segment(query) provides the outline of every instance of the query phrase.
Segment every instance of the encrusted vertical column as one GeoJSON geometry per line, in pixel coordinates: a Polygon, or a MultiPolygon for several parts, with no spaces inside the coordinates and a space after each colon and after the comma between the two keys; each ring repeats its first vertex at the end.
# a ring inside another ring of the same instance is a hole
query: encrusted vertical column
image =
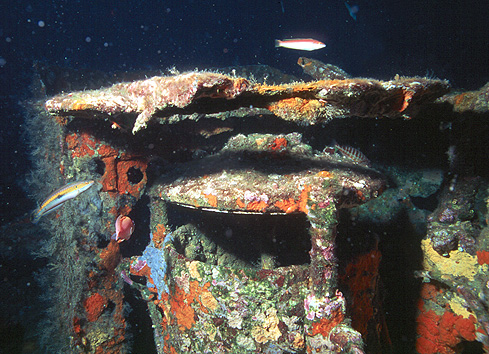
{"type": "Polygon", "coordinates": [[[309,290],[304,300],[305,316],[306,342],[308,350],[318,353],[353,353],[358,354],[363,353],[363,341],[360,333],[353,329],[350,324],[350,320],[346,316],[346,302],[344,296],[337,288],[337,260],[335,256],[335,245],[337,218],[337,209],[334,203],[308,203],[310,207],[307,215],[310,222],[311,248],[310,252],[311,262],[310,269],[309,290]]]}
{"type": "Polygon", "coordinates": [[[165,202],[161,202],[161,200],[155,199],[151,199],[150,206],[150,228],[152,235],[152,241],[156,248],[160,248],[164,246],[163,243],[166,237],[171,231],[168,224],[167,206],[165,202]]]}
{"type": "Polygon", "coordinates": [[[310,222],[311,248],[309,253],[311,258],[310,275],[312,284],[311,291],[318,296],[327,296],[332,288],[336,287],[337,279],[337,264],[334,252],[335,244],[336,232],[337,212],[335,207],[328,210],[314,211],[309,211],[308,218],[310,222]]]}
{"type": "Polygon", "coordinates": [[[153,324],[154,339],[156,348],[158,354],[164,353],[168,351],[168,347],[165,343],[167,333],[166,329],[168,322],[167,313],[165,313],[168,298],[167,291],[161,287],[161,277],[166,277],[166,257],[164,254],[165,239],[168,241],[171,231],[168,223],[167,204],[157,199],[151,199],[150,206],[150,220],[151,240],[150,245],[145,252],[145,255],[148,259],[144,261],[146,270],[146,275],[154,285],[159,285],[159,288],[156,286],[150,290],[146,289],[142,290],[147,300],[149,313],[153,324]],[[162,263],[156,266],[149,261],[149,258],[159,259],[162,263]],[[163,294],[167,295],[162,299],[163,294]]]}

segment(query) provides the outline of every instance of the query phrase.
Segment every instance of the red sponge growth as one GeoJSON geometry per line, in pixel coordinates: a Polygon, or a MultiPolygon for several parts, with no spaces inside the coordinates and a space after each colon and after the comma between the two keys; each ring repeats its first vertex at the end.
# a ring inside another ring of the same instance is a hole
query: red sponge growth
{"type": "Polygon", "coordinates": [[[437,353],[446,354],[453,354],[457,352],[455,348],[462,340],[471,341],[475,341],[476,321],[474,316],[470,315],[468,319],[450,312],[444,312],[442,316],[439,316],[432,310],[421,312],[417,319],[418,324],[417,328],[417,332],[419,336],[416,343],[416,349],[419,354],[433,354],[437,353]]]}
{"type": "Polygon", "coordinates": [[[107,300],[103,296],[98,293],[94,293],[84,301],[84,305],[87,316],[87,320],[90,322],[96,321],[100,316],[107,305],[107,300]]]}
{"type": "Polygon", "coordinates": [[[488,264],[489,264],[489,252],[487,251],[477,251],[477,257],[479,265],[488,264]]]}

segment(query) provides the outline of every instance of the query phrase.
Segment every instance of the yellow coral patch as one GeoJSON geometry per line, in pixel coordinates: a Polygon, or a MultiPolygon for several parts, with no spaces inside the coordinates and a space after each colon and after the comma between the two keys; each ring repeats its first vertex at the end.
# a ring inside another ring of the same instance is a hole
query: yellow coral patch
{"type": "Polygon", "coordinates": [[[197,261],[192,261],[188,266],[190,276],[200,281],[202,280],[202,278],[198,270],[198,266],[199,262],[197,261]]]}
{"type": "Polygon", "coordinates": [[[305,346],[304,337],[304,336],[299,333],[296,332],[294,335],[294,339],[292,344],[294,348],[302,348],[305,346]]]}
{"type": "Polygon", "coordinates": [[[449,304],[452,310],[456,315],[460,315],[465,318],[469,318],[470,315],[474,316],[476,315],[470,312],[469,312],[467,308],[463,299],[458,296],[454,296],[449,302],[449,304]]]}
{"type": "Polygon", "coordinates": [[[214,341],[217,333],[217,329],[214,325],[209,322],[204,322],[204,326],[205,330],[209,337],[210,342],[211,341],[214,341]]]}
{"type": "Polygon", "coordinates": [[[256,316],[258,320],[262,320],[262,324],[257,326],[252,329],[251,333],[256,342],[261,343],[265,343],[269,341],[275,341],[279,339],[281,335],[281,333],[278,327],[279,321],[277,316],[277,312],[275,308],[268,308],[265,313],[261,313],[256,316]]]}
{"type": "Polygon", "coordinates": [[[433,248],[430,239],[426,239],[421,241],[421,245],[424,255],[423,265],[425,270],[432,271],[440,271],[442,279],[448,279],[448,280],[461,276],[465,277],[471,281],[474,280],[474,277],[478,270],[478,265],[477,258],[467,253],[456,250],[452,251],[448,257],[444,257],[438,254],[433,248]]]}
{"type": "Polygon", "coordinates": [[[218,306],[218,302],[212,294],[211,292],[207,291],[201,293],[200,298],[202,305],[213,311],[215,311],[216,310],[218,306]]]}

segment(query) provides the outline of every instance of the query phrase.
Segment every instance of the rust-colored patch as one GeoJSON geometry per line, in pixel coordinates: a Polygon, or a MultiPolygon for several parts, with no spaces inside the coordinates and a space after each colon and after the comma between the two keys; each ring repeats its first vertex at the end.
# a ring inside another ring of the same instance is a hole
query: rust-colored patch
{"type": "Polygon", "coordinates": [[[344,319],[344,315],[341,309],[334,309],[330,317],[328,318],[323,318],[318,322],[314,322],[312,325],[312,336],[319,334],[326,338],[328,337],[332,329],[342,322],[344,319]]]}
{"type": "Polygon", "coordinates": [[[142,190],[145,186],[147,181],[146,171],[147,167],[147,159],[143,157],[126,153],[122,153],[111,145],[103,143],[86,132],[69,134],[65,138],[66,144],[71,153],[72,158],[98,155],[104,164],[105,168],[104,174],[101,179],[102,186],[102,190],[112,195],[119,194],[129,194],[137,198],[140,197],[142,190]],[[138,181],[133,183],[129,175],[132,168],[138,170],[142,173],[142,178],[138,181]]]}
{"type": "Polygon", "coordinates": [[[332,178],[333,174],[332,173],[328,171],[322,170],[323,171],[319,171],[317,174],[318,177],[327,178],[332,178]]]}
{"type": "Polygon", "coordinates": [[[293,198],[290,198],[286,200],[285,199],[277,201],[274,205],[278,208],[286,213],[292,213],[298,210],[299,208],[299,206],[298,206],[293,198]]]}
{"type": "Polygon", "coordinates": [[[72,158],[78,157],[91,156],[95,154],[94,148],[97,143],[94,137],[85,132],[80,134],[74,133],[66,136],[65,141],[67,142],[67,146],[71,151],[72,158]]]}
{"type": "Polygon", "coordinates": [[[381,259],[381,252],[375,249],[370,252],[360,256],[353,262],[348,264],[343,275],[340,279],[347,284],[353,297],[354,311],[352,311],[352,327],[359,331],[363,336],[367,336],[368,325],[374,318],[374,298],[378,291],[377,284],[379,276],[378,271],[381,259]]]}
{"type": "Polygon", "coordinates": [[[116,156],[120,153],[118,151],[109,145],[106,144],[102,144],[98,147],[97,151],[100,157],[107,157],[112,156],[116,156]]]}
{"type": "Polygon", "coordinates": [[[298,206],[299,210],[300,211],[306,214],[308,213],[307,204],[309,197],[309,192],[311,191],[311,187],[308,185],[304,185],[304,187],[300,195],[299,200],[298,206]]]}
{"type": "Polygon", "coordinates": [[[211,194],[204,194],[209,204],[210,205],[215,208],[217,208],[218,204],[217,201],[217,197],[215,195],[211,194]]]}
{"type": "MultiPolygon", "coordinates": [[[[147,182],[147,174],[146,176],[147,163],[146,159],[126,154],[122,154],[120,157],[116,154],[111,154],[109,153],[108,156],[104,155],[101,158],[105,165],[105,172],[101,179],[101,182],[103,186],[103,191],[113,194],[129,194],[139,199],[141,193],[147,182]],[[142,175],[142,179],[135,184],[130,181],[129,172],[132,168],[140,171],[142,175]]],[[[112,148],[102,146],[102,148],[105,152],[110,152],[112,148]]]]}
{"type": "Polygon", "coordinates": [[[189,292],[187,293],[176,284],[174,292],[169,298],[169,301],[171,312],[176,319],[178,326],[181,331],[189,330],[195,324],[196,316],[194,308],[191,306],[194,302],[199,307],[200,311],[207,313],[210,310],[215,310],[218,305],[217,301],[209,291],[210,283],[208,282],[201,286],[198,281],[189,281],[189,292]]]}
{"type": "Polygon", "coordinates": [[[101,179],[101,182],[103,186],[102,190],[106,192],[117,192],[117,173],[116,166],[115,157],[105,157],[101,159],[105,165],[105,170],[104,174],[101,179]]]}
{"type": "Polygon", "coordinates": [[[481,265],[485,264],[489,264],[489,252],[487,251],[478,251],[476,252],[477,256],[478,264],[481,265]]]}
{"type": "Polygon", "coordinates": [[[64,116],[56,115],[55,114],[54,118],[57,123],[62,126],[65,126],[68,122],[68,118],[64,116]]]}
{"type": "Polygon", "coordinates": [[[146,170],[147,166],[147,162],[143,159],[135,159],[124,160],[117,162],[117,189],[120,194],[130,194],[135,197],[139,198],[142,190],[145,186],[147,182],[146,170]],[[133,183],[130,181],[129,174],[130,169],[135,169],[140,171],[142,175],[142,179],[138,183],[133,183]]]}
{"type": "Polygon", "coordinates": [[[284,98],[265,107],[276,114],[280,115],[282,114],[297,115],[304,118],[308,120],[312,120],[319,115],[320,111],[323,106],[322,102],[316,99],[306,99],[298,97],[284,98]]]}
{"type": "Polygon", "coordinates": [[[357,197],[358,199],[364,201],[366,200],[366,198],[362,191],[358,190],[356,191],[357,197]]]}
{"type": "Polygon", "coordinates": [[[65,137],[66,144],[68,149],[72,150],[77,144],[77,134],[75,133],[67,135],[65,137]]]}
{"type": "Polygon", "coordinates": [[[153,242],[156,248],[161,248],[162,245],[167,235],[166,228],[164,224],[158,224],[157,226],[156,224],[156,229],[154,233],[153,234],[153,242]]]}
{"type": "Polygon", "coordinates": [[[237,207],[241,209],[245,209],[246,207],[245,203],[239,198],[236,201],[236,203],[237,207]]]}
{"type": "Polygon", "coordinates": [[[469,92],[464,92],[466,93],[462,93],[456,96],[455,95],[454,101],[455,105],[459,105],[463,103],[467,98],[470,94],[469,92]]]}
{"type": "Polygon", "coordinates": [[[75,316],[73,319],[73,329],[76,334],[82,334],[81,319],[75,316]]]}
{"type": "Polygon", "coordinates": [[[278,110],[295,108],[299,105],[300,105],[303,100],[299,98],[291,97],[293,98],[288,98],[280,100],[269,105],[267,108],[268,109],[273,112],[278,110]]]}
{"type": "Polygon", "coordinates": [[[271,143],[269,147],[272,151],[279,152],[285,150],[285,149],[287,146],[287,141],[285,138],[281,137],[282,138],[275,138],[273,142],[271,143]]]}
{"type": "Polygon", "coordinates": [[[420,294],[422,299],[427,300],[434,299],[437,295],[441,293],[441,289],[435,285],[431,283],[423,283],[422,285],[420,294]]]}
{"type": "Polygon", "coordinates": [[[117,216],[122,215],[130,215],[128,214],[132,211],[132,207],[128,205],[123,205],[125,206],[120,207],[117,214],[116,214],[117,216]]]}
{"type": "Polygon", "coordinates": [[[115,207],[113,207],[107,212],[114,216],[114,218],[117,218],[119,214],[117,207],[113,206],[115,207]]]}
{"type": "Polygon", "coordinates": [[[107,299],[98,293],[94,293],[84,301],[84,306],[86,313],[87,320],[90,322],[96,321],[100,316],[107,305],[107,299]]]}
{"type": "Polygon", "coordinates": [[[113,272],[121,260],[122,258],[120,251],[119,244],[115,240],[111,240],[107,246],[101,251],[100,256],[101,260],[99,264],[99,267],[104,269],[111,273],[113,272]]]}
{"type": "Polygon", "coordinates": [[[408,90],[403,90],[403,101],[401,106],[399,110],[399,112],[403,112],[409,105],[415,93],[414,91],[408,90]]]}
{"type": "Polygon", "coordinates": [[[190,294],[186,294],[184,290],[177,286],[175,286],[175,290],[173,295],[170,300],[171,310],[174,316],[176,317],[178,326],[181,331],[189,330],[195,323],[194,315],[195,315],[194,309],[190,305],[193,299],[188,299],[189,295],[190,294]]]}
{"type": "Polygon", "coordinates": [[[268,206],[268,204],[264,201],[252,201],[247,205],[246,209],[252,211],[259,211],[261,212],[265,210],[268,206]]]}
{"type": "Polygon", "coordinates": [[[456,353],[455,349],[462,340],[473,341],[476,339],[476,319],[472,314],[468,318],[464,318],[451,312],[447,311],[440,316],[430,309],[419,314],[417,321],[417,332],[419,336],[416,342],[416,349],[418,353],[423,354],[448,353],[456,353]]]}

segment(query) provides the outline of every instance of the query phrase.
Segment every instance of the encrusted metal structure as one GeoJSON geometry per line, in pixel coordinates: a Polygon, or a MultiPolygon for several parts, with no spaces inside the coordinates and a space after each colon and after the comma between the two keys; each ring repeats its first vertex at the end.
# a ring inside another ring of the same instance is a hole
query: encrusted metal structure
{"type": "MultiPolygon", "coordinates": [[[[172,203],[211,211],[240,214],[248,213],[277,214],[304,213],[310,223],[309,234],[311,238],[310,265],[277,267],[272,256],[262,249],[260,256],[261,270],[254,267],[239,268],[221,261],[213,264],[197,260],[213,258],[204,249],[199,257],[184,250],[196,246],[190,242],[182,242],[177,235],[161,234],[161,230],[169,229],[164,217],[152,219],[153,247],[164,249],[156,256],[160,264],[168,260],[166,281],[155,282],[158,305],[164,315],[152,320],[161,324],[162,338],[168,338],[160,343],[161,348],[195,352],[241,350],[245,352],[265,352],[274,348],[286,352],[301,352],[306,351],[363,353],[363,344],[360,334],[352,328],[348,319],[344,297],[338,289],[335,247],[337,208],[361,204],[380,194],[385,187],[385,181],[378,172],[328,154],[314,156],[310,147],[302,143],[299,134],[280,136],[257,134],[249,136],[238,135],[230,140],[221,152],[183,166],[155,183],[150,192],[153,208],[161,210],[156,215],[165,215],[165,203],[172,203]],[[178,253],[176,245],[186,245],[178,253]]],[[[268,235],[256,235],[256,244],[271,242],[268,235]]],[[[148,269],[145,274],[152,280],[153,269],[148,269]]],[[[146,272],[138,268],[134,274],[146,272]]],[[[144,255],[143,262],[151,262],[144,255]]]]}
{"type": "Polygon", "coordinates": [[[335,118],[351,116],[370,117],[393,117],[412,114],[420,104],[430,102],[449,91],[448,81],[434,80],[422,78],[399,78],[386,82],[370,79],[322,80],[313,82],[271,86],[259,84],[252,85],[248,80],[207,72],[193,72],[176,76],[162,77],[154,77],[146,80],[117,84],[107,89],[69,93],[56,96],[45,103],[46,108],[51,114],[65,116],[75,116],[110,119],[122,125],[129,123],[118,119],[123,113],[126,120],[128,113],[137,115],[132,128],[133,134],[145,128],[150,120],[168,116],[178,113],[210,113],[252,106],[266,108],[281,118],[303,124],[312,124],[327,121],[335,118]]]}
{"type": "MultiPolygon", "coordinates": [[[[330,146],[319,152],[297,132],[274,132],[271,123],[310,125],[348,117],[383,118],[415,118],[417,112],[449,91],[449,83],[442,80],[397,77],[389,81],[352,78],[336,67],[301,57],[299,64],[318,81],[278,85],[258,84],[248,79],[211,72],[192,72],[115,84],[107,88],[59,94],[32,108],[31,130],[43,129],[52,135],[37,138],[42,151],[34,184],[39,198],[53,188],[74,180],[95,180],[97,186],[59,209],[55,218],[46,217],[40,224],[53,235],[42,254],[58,265],[51,274],[53,300],[51,333],[61,333],[56,347],[80,353],[113,353],[130,352],[124,297],[134,288],[147,303],[153,328],[155,346],[157,353],[376,353],[391,349],[379,297],[379,266],[382,255],[376,245],[354,259],[339,259],[336,251],[340,210],[363,205],[372,215],[416,194],[412,176],[395,192],[379,197],[388,188],[389,168],[380,171],[330,146]],[[136,231],[131,240],[120,243],[110,239],[118,215],[130,215],[136,222],[136,231]],[[305,229],[301,232],[290,226],[292,236],[287,240],[281,224],[305,229]],[[216,214],[228,217],[233,226],[220,226],[216,214]],[[339,274],[339,263],[348,264],[339,274]],[[197,215],[200,222],[185,219],[197,215]],[[252,224],[269,226],[252,229],[252,224]],[[291,255],[297,248],[303,255],[291,255]],[[49,185],[41,185],[48,175],[49,185]]],[[[473,241],[478,238],[477,225],[461,211],[475,209],[470,199],[456,211],[451,207],[478,187],[472,180],[454,191],[448,189],[430,220],[428,234],[422,244],[425,260],[420,276],[425,280],[420,307],[418,353],[454,352],[461,341],[481,341],[487,349],[487,307],[472,287],[482,288],[487,269],[487,245],[473,241]],[[449,278],[450,268],[443,266],[446,255],[474,268],[470,275],[458,271],[449,278]],[[455,301],[440,298],[443,291],[469,304],[470,312],[456,311],[455,301]],[[447,323],[453,324],[448,336],[439,333],[447,323]],[[452,310],[441,310],[448,302],[452,310]]],[[[434,180],[427,188],[440,189],[441,173],[429,171],[422,176],[434,180]]],[[[446,96],[445,101],[463,99],[446,96]]]]}

